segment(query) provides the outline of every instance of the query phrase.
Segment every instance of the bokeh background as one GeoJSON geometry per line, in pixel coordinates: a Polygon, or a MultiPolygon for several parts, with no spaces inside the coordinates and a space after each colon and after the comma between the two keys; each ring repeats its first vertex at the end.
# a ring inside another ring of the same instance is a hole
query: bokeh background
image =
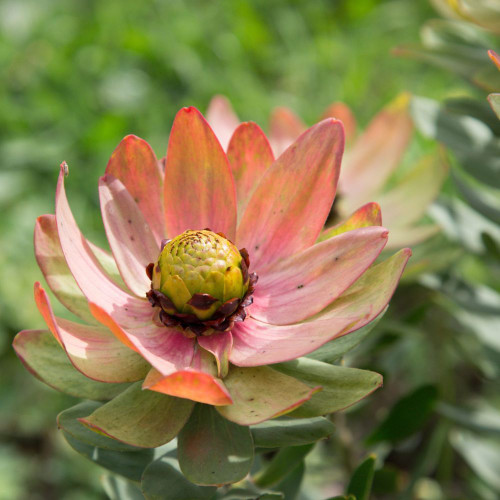
{"type": "MultiPolygon", "coordinates": [[[[439,100],[463,95],[485,102],[486,90],[472,86],[455,73],[431,66],[424,61],[394,56],[393,48],[418,44],[423,25],[439,15],[426,0],[287,0],[156,1],[106,0],[1,0],[0,5],[0,397],[0,500],[88,500],[107,498],[99,481],[102,470],[71,450],[57,433],[55,415],[76,402],[36,381],[23,367],[10,347],[15,333],[26,328],[44,328],[32,296],[32,282],[43,279],[33,256],[32,235],[36,216],[53,212],[55,187],[60,162],[66,159],[71,169],[66,188],[79,224],[91,240],[104,245],[96,185],[110,155],[122,137],[131,132],[149,141],[160,158],[165,152],[171,122],[180,106],[194,105],[204,112],[213,94],[227,95],[241,119],[256,121],[266,130],[272,107],[287,105],[311,124],[332,101],[345,101],[353,110],[361,128],[402,90],[439,100]]],[[[346,362],[358,367],[377,370],[385,375],[385,388],[336,419],[338,433],[308,457],[302,498],[319,499],[321,488],[344,483],[358,461],[374,450],[380,459],[373,498],[466,499],[474,498],[495,499],[500,495],[500,428],[498,380],[500,353],[498,255],[494,258],[495,246],[471,247],[448,234],[434,240],[443,263],[438,271],[405,281],[397,293],[392,308],[368,339],[346,362]],[[462,322],[456,313],[471,302],[470,296],[487,298],[462,322]],[[458,282],[463,304],[448,290],[458,282]],[[489,342],[476,332],[478,321],[489,342]]],[[[416,156],[436,149],[435,141],[417,133],[408,154],[416,156]]],[[[461,196],[451,180],[443,188],[448,201],[461,196]]],[[[484,32],[485,44],[496,40],[484,32]]]]}

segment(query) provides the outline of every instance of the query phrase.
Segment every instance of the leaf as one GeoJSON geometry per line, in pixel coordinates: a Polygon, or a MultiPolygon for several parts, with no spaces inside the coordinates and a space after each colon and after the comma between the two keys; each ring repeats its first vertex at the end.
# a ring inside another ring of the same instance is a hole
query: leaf
{"type": "Polygon", "coordinates": [[[450,420],[454,423],[460,426],[478,433],[483,433],[495,437],[500,438],[500,416],[497,410],[484,404],[477,408],[459,408],[443,402],[440,402],[436,409],[439,414],[450,420]]]}
{"type": "Polygon", "coordinates": [[[253,460],[253,442],[249,428],[238,425],[223,418],[212,406],[197,404],[194,409],[189,420],[178,436],[178,456],[180,467],[184,475],[191,481],[196,484],[209,486],[233,483],[244,478],[250,470],[253,460]]]}
{"type": "Polygon", "coordinates": [[[86,416],[98,409],[102,405],[96,402],[86,401],[61,412],[57,417],[58,427],[76,439],[89,445],[116,451],[139,451],[143,448],[134,447],[123,443],[105,436],[90,429],[77,420],[80,418],[86,416]]]}
{"type": "Polygon", "coordinates": [[[493,93],[488,95],[488,100],[490,104],[498,119],[500,119],[500,94],[498,93],[493,93]]]}
{"type": "Polygon", "coordinates": [[[216,407],[217,411],[224,417],[240,425],[253,425],[289,412],[311,397],[315,390],[292,377],[287,376],[267,366],[245,367],[231,366],[228,374],[224,381],[234,403],[230,405],[216,407]]]}
{"type": "Polygon", "coordinates": [[[253,438],[255,447],[272,448],[278,448],[286,446],[297,446],[316,442],[329,436],[334,432],[335,428],[331,421],[322,417],[304,419],[286,418],[273,419],[250,427],[253,438]]]}
{"type": "Polygon", "coordinates": [[[64,438],[73,449],[88,459],[105,468],[134,481],[140,481],[143,472],[145,468],[155,457],[155,451],[150,449],[131,452],[120,452],[101,448],[90,445],[78,440],[63,430],[64,438]]]}
{"type": "Polygon", "coordinates": [[[144,500],[144,497],[138,485],[132,482],[115,475],[109,474],[105,474],[101,476],[101,481],[104,490],[110,500],[144,500]]]}
{"type": "Polygon", "coordinates": [[[367,443],[371,445],[382,441],[397,442],[410,436],[421,428],[427,421],[433,411],[438,400],[438,392],[435,386],[431,385],[426,385],[420,387],[411,393],[403,397],[395,404],[386,417],[367,439],[367,443]]]}
{"type": "Polygon", "coordinates": [[[358,346],[368,335],[378,323],[387,310],[387,308],[383,311],[371,322],[359,329],[346,335],[340,337],[325,344],[315,351],[305,356],[308,358],[331,364],[343,357],[348,352],[358,346]]]}
{"type": "Polygon", "coordinates": [[[493,133],[490,127],[478,119],[465,115],[458,114],[448,107],[430,99],[419,97],[413,97],[411,105],[412,115],[418,128],[425,135],[441,142],[452,150],[467,173],[479,181],[496,188],[500,188],[500,143],[493,133]]]}
{"type": "Polygon", "coordinates": [[[311,399],[288,415],[297,418],[305,418],[321,416],[349,407],[375,390],[382,384],[382,376],[374,372],[346,367],[337,366],[306,358],[301,358],[272,366],[275,369],[298,379],[311,386],[322,386],[323,390],[313,395],[311,399]]]}
{"type": "Polygon", "coordinates": [[[313,448],[315,444],[308,444],[306,445],[281,448],[269,464],[254,477],[254,481],[256,485],[262,488],[266,488],[274,485],[284,479],[290,472],[293,469],[300,465],[305,457],[313,448]]]}
{"type": "Polygon", "coordinates": [[[226,493],[221,496],[217,496],[217,499],[222,500],[274,500],[284,499],[283,493],[279,492],[271,491],[267,491],[263,492],[255,488],[247,487],[249,488],[237,488],[231,489],[226,493]]]}
{"type": "Polygon", "coordinates": [[[102,401],[112,399],[131,385],[127,383],[108,383],[98,382],[87,378],[74,368],[64,351],[49,331],[41,330],[26,330],[17,334],[13,342],[13,346],[18,356],[28,370],[43,382],[57,390],[78,398],[102,401]]]}
{"type": "Polygon", "coordinates": [[[347,494],[353,495],[358,500],[369,500],[374,476],[374,472],[376,459],[375,455],[370,455],[357,467],[352,476],[347,487],[347,494]]]}
{"type": "Polygon", "coordinates": [[[178,464],[176,460],[170,457],[164,456],[153,462],[145,469],[142,479],[141,487],[145,497],[148,500],[203,500],[212,498],[216,490],[214,487],[201,487],[192,483],[180,472],[178,464]]]}
{"type": "Polygon", "coordinates": [[[187,421],[192,410],[194,403],[190,400],[178,398],[147,390],[141,389],[141,382],[137,382],[117,397],[106,404],[98,408],[90,415],[80,419],[83,424],[96,431],[103,433],[112,438],[134,446],[153,448],[163,445],[175,437],[187,421]]]}
{"type": "Polygon", "coordinates": [[[500,492],[500,477],[498,473],[500,469],[500,441],[491,439],[490,437],[480,437],[468,432],[460,432],[456,431],[451,436],[451,442],[454,447],[460,454],[465,461],[478,476],[492,487],[498,492],[500,492]]]}
{"type": "Polygon", "coordinates": [[[282,493],[286,500],[294,500],[299,494],[305,472],[305,466],[303,460],[301,463],[290,471],[287,476],[274,486],[274,489],[282,493]]]}

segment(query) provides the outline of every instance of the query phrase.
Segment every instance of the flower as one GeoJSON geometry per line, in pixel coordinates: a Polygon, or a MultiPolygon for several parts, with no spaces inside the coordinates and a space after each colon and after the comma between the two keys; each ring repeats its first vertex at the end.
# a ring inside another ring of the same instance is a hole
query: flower
{"type": "MultiPolygon", "coordinates": [[[[79,373],[78,384],[57,355],[59,351],[47,331],[20,331],[13,344],[18,355],[31,371],[51,385],[77,395],[82,388],[94,395],[89,398],[111,400],[79,421],[100,433],[136,446],[156,447],[172,439],[181,430],[179,458],[184,471],[197,457],[183,458],[190,449],[181,433],[203,424],[185,424],[205,410],[193,409],[196,402],[215,407],[213,414],[245,427],[296,410],[298,416],[320,416],[351,404],[380,386],[380,375],[302,358],[327,342],[366,326],[385,309],[411,253],[408,248],[373,266],[387,241],[388,232],[382,225],[373,204],[366,205],[338,229],[338,234],[317,243],[334,198],[344,144],[343,125],[331,117],[306,130],[276,161],[264,132],[253,122],[236,127],[227,156],[206,120],[194,107],[179,110],[171,132],[164,167],[144,140],[128,135],[115,150],[98,185],[102,217],[112,256],[86,239],[80,232],[65,194],[66,163],[61,166],[56,192],[55,215],[39,216],[35,229],[36,259],[52,292],[64,306],[81,319],[77,322],[55,316],[47,292],[36,282],[34,299],[49,329],[79,373]],[[355,377],[354,387],[339,393],[339,380],[355,377]]],[[[195,477],[200,484],[213,484],[195,477]]]]}
{"type": "MultiPolygon", "coordinates": [[[[373,201],[378,203],[384,216],[384,225],[391,231],[387,248],[393,249],[417,244],[429,238],[440,229],[436,224],[419,224],[429,206],[437,196],[446,177],[447,167],[441,157],[428,156],[421,159],[393,183],[392,175],[401,165],[402,158],[410,143],[413,127],[408,113],[409,95],[403,93],[377,114],[362,134],[356,137],[356,120],[351,110],[344,103],[334,103],[324,111],[322,118],[335,117],[341,120],[344,124],[348,149],[342,163],[342,176],[339,182],[339,198],[334,207],[335,223],[348,217],[361,205],[373,201]]],[[[270,119],[270,142],[275,154],[279,155],[298,137],[307,129],[304,123],[289,108],[281,107],[274,110],[270,119]]],[[[230,147],[230,139],[239,121],[228,100],[222,96],[217,96],[212,99],[207,112],[207,118],[225,148],[230,147]]]]}

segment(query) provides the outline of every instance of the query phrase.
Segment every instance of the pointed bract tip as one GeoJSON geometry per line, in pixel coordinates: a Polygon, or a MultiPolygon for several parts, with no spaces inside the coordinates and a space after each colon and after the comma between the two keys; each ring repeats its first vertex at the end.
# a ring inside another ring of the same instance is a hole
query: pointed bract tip
{"type": "Polygon", "coordinates": [[[408,258],[412,256],[412,250],[409,248],[404,248],[403,251],[408,257],[408,258]]]}
{"type": "Polygon", "coordinates": [[[385,232],[384,230],[381,234],[381,237],[384,239],[388,238],[389,234],[389,232],[387,229],[385,232]]]}
{"type": "Polygon", "coordinates": [[[488,50],[488,55],[500,71],[500,55],[498,54],[493,50],[488,50]]]}
{"type": "Polygon", "coordinates": [[[63,161],[60,165],[60,170],[66,178],[69,174],[69,167],[66,161],[63,161]]]}

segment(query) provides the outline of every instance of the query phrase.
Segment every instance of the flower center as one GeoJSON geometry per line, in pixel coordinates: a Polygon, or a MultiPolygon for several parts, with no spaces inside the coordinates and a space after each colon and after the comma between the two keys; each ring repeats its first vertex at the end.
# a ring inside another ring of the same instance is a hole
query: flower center
{"type": "Polygon", "coordinates": [[[152,306],[158,308],[158,320],[166,326],[179,328],[187,336],[209,335],[217,331],[226,331],[231,329],[235,322],[242,321],[247,317],[245,309],[253,302],[252,295],[257,278],[256,273],[248,274],[249,260],[247,249],[239,249],[221,233],[215,233],[208,229],[202,230],[188,230],[171,240],[164,240],[158,261],[147,266],[146,271],[152,281],[151,290],[146,294],[152,306]]]}

